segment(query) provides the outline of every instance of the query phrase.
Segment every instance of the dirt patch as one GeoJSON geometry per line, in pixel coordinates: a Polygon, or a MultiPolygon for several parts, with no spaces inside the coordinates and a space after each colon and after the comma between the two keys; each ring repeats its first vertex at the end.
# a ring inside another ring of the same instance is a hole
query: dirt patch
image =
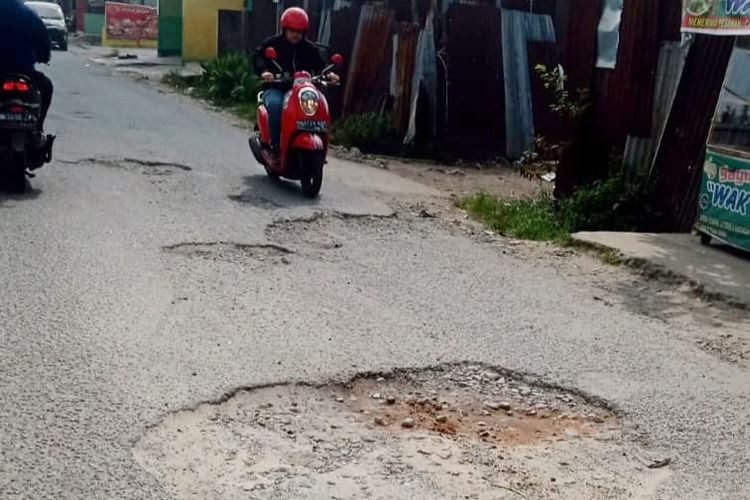
{"type": "Polygon", "coordinates": [[[540,188],[550,189],[548,185],[542,185],[538,182],[524,177],[517,170],[510,167],[499,165],[485,167],[461,165],[457,166],[444,166],[421,163],[409,163],[402,161],[389,161],[387,169],[400,176],[428,185],[450,195],[462,197],[484,192],[497,196],[509,198],[518,198],[529,197],[539,192],[540,188]]]}
{"type": "Polygon", "coordinates": [[[295,252],[285,247],[272,244],[252,244],[225,242],[187,242],[163,247],[164,252],[191,258],[200,258],[213,261],[242,263],[250,260],[258,262],[264,262],[288,264],[290,255],[295,252]]]}
{"type": "Polygon", "coordinates": [[[178,499],[379,498],[403,499],[594,498],[629,498],[647,496],[670,475],[668,468],[650,470],[622,434],[618,419],[606,404],[566,390],[530,382],[510,373],[481,366],[462,365],[358,378],[349,383],[319,386],[285,385],[241,391],[217,403],[170,415],[162,424],[149,430],[134,451],[136,459],[178,499]]]}

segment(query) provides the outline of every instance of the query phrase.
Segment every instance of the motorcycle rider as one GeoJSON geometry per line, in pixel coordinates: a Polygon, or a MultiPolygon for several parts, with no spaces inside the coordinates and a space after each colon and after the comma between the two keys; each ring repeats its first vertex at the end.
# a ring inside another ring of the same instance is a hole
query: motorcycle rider
{"type": "Polygon", "coordinates": [[[39,140],[43,142],[42,130],[51,103],[53,92],[52,82],[42,73],[35,70],[35,64],[49,63],[51,54],[51,41],[45,24],[35,12],[23,4],[23,0],[0,0],[0,73],[16,73],[28,76],[42,95],[42,106],[40,118],[39,140]]]}
{"type": "MultiPolygon", "coordinates": [[[[283,72],[293,76],[295,72],[306,71],[314,75],[320,72],[327,66],[318,47],[306,38],[306,34],[309,28],[309,18],[306,12],[300,8],[294,7],[285,10],[281,17],[281,25],[282,33],[265,40],[254,52],[254,62],[256,71],[264,83],[264,102],[269,114],[269,123],[273,150],[278,150],[281,132],[281,118],[284,96],[292,87],[292,81],[276,81],[275,74],[279,69],[265,55],[266,49],[270,47],[275,48],[277,55],[276,63],[282,68],[283,72]]],[[[330,81],[336,83],[341,79],[338,75],[330,72],[327,76],[330,81]]]]}

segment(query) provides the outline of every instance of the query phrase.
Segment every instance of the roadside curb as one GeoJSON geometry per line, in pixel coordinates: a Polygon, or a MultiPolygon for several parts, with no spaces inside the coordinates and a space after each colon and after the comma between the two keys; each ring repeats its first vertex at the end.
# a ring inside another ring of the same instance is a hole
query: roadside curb
{"type": "Polygon", "coordinates": [[[645,258],[629,255],[616,246],[592,241],[586,238],[579,233],[575,233],[570,236],[576,243],[593,250],[602,251],[612,251],[616,252],[622,264],[648,279],[657,280],[669,285],[685,285],[690,287],[691,291],[700,297],[711,301],[720,302],[737,309],[750,311],[750,303],[735,295],[720,291],[711,286],[685,274],[677,272],[662,265],[645,258]]]}

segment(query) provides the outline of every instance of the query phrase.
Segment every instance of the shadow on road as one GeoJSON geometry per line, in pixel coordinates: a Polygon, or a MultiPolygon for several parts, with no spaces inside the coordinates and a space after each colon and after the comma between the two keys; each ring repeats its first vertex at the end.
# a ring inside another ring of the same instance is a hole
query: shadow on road
{"type": "Polygon", "coordinates": [[[298,182],[280,179],[276,180],[270,179],[265,173],[244,177],[243,182],[245,187],[240,194],[228,196],[232,200],[241,203],[245,203],[259,208],[270,209],[305,207],[314,207],[320,205],[320,199],[310,199],[305,197],[298,182]]]}
{"type": "Polygon", "coordinates": [[[2,187],[0,187],[0,208],[2,208],[7,202],[12,201],[22,201],[33,200],[39,197],[42,192],[41,190],[31,187],[27,184],[26,190],[22,193],[17,193],[9,191],[2,187]]]}

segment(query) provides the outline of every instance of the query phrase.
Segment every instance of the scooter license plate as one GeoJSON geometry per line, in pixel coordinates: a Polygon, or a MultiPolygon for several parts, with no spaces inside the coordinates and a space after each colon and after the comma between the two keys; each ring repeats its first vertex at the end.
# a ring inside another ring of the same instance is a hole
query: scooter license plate
{"type": "Polygon", "coordinates": [[[325,133],[327,130],[327,123],[323,121],[315,120],[301,120],[297,122],[297,129],[301,131],[325,133]]]}
{"type": "Polygon", "coordinates": [[[0,112],[0,125],[9,126],[33,126],[35,122],[35,118],[34,114],[29,112],[23,113],[8,113],[0,112]]]}

